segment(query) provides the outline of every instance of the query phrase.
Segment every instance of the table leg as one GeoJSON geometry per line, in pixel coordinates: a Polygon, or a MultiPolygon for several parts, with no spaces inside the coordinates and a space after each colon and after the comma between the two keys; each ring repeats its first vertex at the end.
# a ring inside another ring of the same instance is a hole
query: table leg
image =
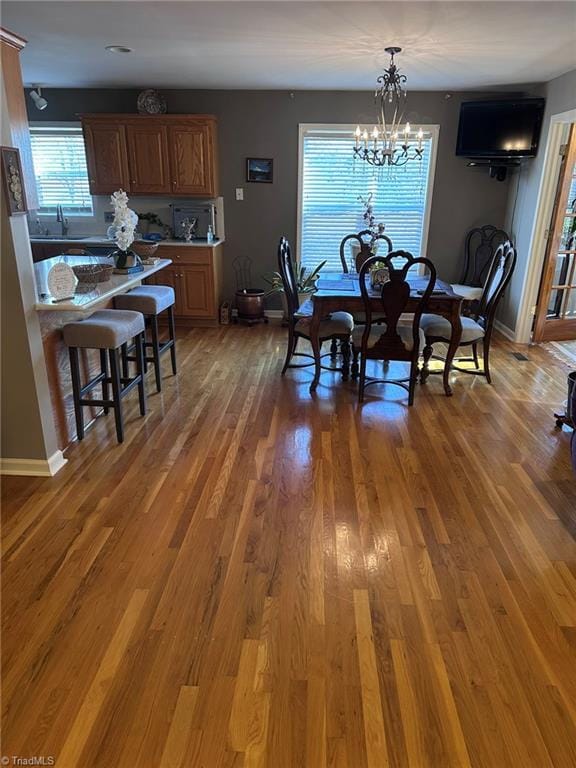
{"type": "Polygon", "coordinates": [[[309,328],[309,337],[313,352],[315,367],[315,371],[313,380],[310,386],[310,392],[314,392],[318,386],[321,370],[321,346],[319,337],[319,333],[321,317],[319,307],[313,299],[314,310],[309,328]]]}
{"type": "Polygon", "coordinates": [[[449,381],[449,377],[453,360],[460,344],[462,333],[461,312],[461,306],[458,302],[447,319],[451,322],[452,332],[445,361],[445,365],[443,375],[443,383],[446,396],[452,396],[452,390],[449,381]]]}

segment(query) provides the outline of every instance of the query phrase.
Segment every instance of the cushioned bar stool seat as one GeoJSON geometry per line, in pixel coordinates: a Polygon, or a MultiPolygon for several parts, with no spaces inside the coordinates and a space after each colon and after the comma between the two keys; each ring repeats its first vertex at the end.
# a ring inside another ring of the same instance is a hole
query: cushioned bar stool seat
{"type": "Polygon", "coordinates": [[[68,347],[73,347],[97,349],[114,349],[133,339],[140,333],[144,332],[144,319],[141,313],[133,311],[100,310],[94,313],[87,318],[67,324],[63,329],[64,341],[68,347]]]}
{"type": "Polygon", "coordinates": [[[141,312],[145,315],[157,315],[166,310],[175,303],[175,294],[174,290],[171,286],[155,285],[137,287],[124,294],[121,294],[115,297],[115,305],[120,309],[124,309],[133,310],[141,312]]]}
{"type": "Polygon", "coordinates": [[[69,351],[77,432],[79,441],[84,438],[83,406],[101,406],[107,415],[109,408],[114,408],[117,437],[119,443],[123,442],[124,435],[122,409],[122,398],[136,386],[139,391],[140,414],[145,415],[146,411],[144,381],[144,339],[145,325],[143,313],[134,311],[101,310],[94,313],[87,318],[67,324],[63,329],[63,337],[69,351]],[[79,349],[98,349],[100,353],[100,372],[82,386],[80,376],[79,349]],[[135,377],[120,376],[119,349],[130,343],[134,345],[137,371],[135,377]],[[102,388],[102,398],[98,399],[85,397],[99,383],[102,388]],[[107,352],[110,365],[110,375],[108,375],[107,352]],[[112,389],[112,399],[109,399],[109,385],[112,389]]]}
{"type": "MultiPolygon", "coordinates": [[[[144,339],[145,357],[145,369],[147,369],[147,363],[150,362],[154,364],[157,391],[160,392],[162,382],[160,362],[160,356],[170,349],[173,374],[176,375],[177,371],[175,347],[175,332],[174,313],[175,293],[173,287],[160,285],[147,285],[137,287],[126,293],[114,297],[114,306],[118,311],[127,310],[132,310],[142,313],[145,317],[151,332],[151,341],[144,339]],[[158,316],[166,310],[168,315],[169,340],[163,342],[159,342],[158,316]],[[152,353],[150,357],[146,352],[149,348],[152,353]]],[[[135,359],[126,345],[125,345],[122,349],[123,374],[128,376],[128,364],[135,359]]]]}

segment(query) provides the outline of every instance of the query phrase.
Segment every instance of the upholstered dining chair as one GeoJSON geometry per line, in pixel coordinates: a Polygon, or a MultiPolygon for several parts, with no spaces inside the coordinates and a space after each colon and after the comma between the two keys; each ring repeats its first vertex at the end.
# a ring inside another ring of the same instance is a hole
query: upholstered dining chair
{"type": "MultiPolygon", "coordinates": [[[[342,267],[344,273],[349,273],[349,264],[346,255],[346,245],[353,242],[359,246],[359,250],[354,259],[355,265],[355,270],[358,274],[363,263],[374,254],[371,250],[372,234],[370,230],[364,230],[356,234],[350,234],[343,238],[340,245],[340,255],[342,267]],[[363,239],[370,235],[370,241],[363,239]]],[[[374,241],[382,241],[386,243],[387,247],[387,253],[391,252],[393,248],[392,240],[386,235],[380,234],[373,238],[374,241]]]]}
{"type": "MultiPolygon", "coordinates": [[[[472,358],[461,359],[456,362],[473,362],[476,369],[463,369],[455,365],[451,367],[461,372],[485,376],[488,382],[491,383],[489,360],[490,345],[497,306],[512,276],[516,262],[516,250],[509,241],[498,246],[491,263],[485,285],[480,298],[478,309],[472,316],[462,316],[462,334],[460,346],[472,346],[472,358]],[[481,342],[483,347],[483,368],[480,369],[477,347],[481,342]]],[[[421,327],[427,340],[424,350],[424,363],[421,380],[423,384],[429,374],[429,361],[432,356],[434,344],[440,342],[448,344],[451,336],[451,327],[449,321],[437,315],[424,313],[421,320],[421,327]]]]}
{"type": "MultiPolygon", "coordinates": [[[[310,366],[314,364],[314,356],[306,353],[295,352],[300,338],[309,339],[308,329],[311,321],[311,314],[306,314],[305,308],[300,306],[289,241],[284,236],[279,241],[278,254],[278,269],[281,276],[287,305],[288,337],[288,347],[282,372],[283,376],[288,368],[301,368],[310,366]],[[312,362],[292,365],[291,361],[294,356],[309,358],[312,362]]],[[[349,370],[351,334],[354,326],[353,317],[347,312],[335,312],[321,320],[319,332],[320,346],[326,340],[339,341],[342,358],[342,366],[322,366],[324,370],[341,371],[344,379],[348,378],[349,370]]],[[[320,357],[330,356],[334,358],[336,353],[332,352],[320,357]]]]}
{"type": "Polygon", "coordinates": [[[455,293],[463,297],[466,302],[476,302],[481,299],[485,283],[498,246],[510,240],[509,235],[503,230],[490,225],[485,225],[470,230],[466,236],[464,250],[464,262],[459,281],[451,286],[455,293]]]}
{"type": "Polygon", "coordinates": [[[422,257],[416,258],[408,252],[400,250],[391,252],[386,257],[374,256],[366,260],[360,269],[359,280],[366,320],[364,325],[355,327],[353,333],[353,378],[358,374],[358,355],[360,355],[359,387],[358,392],[359,402],[363,403],[366,386],[377,383],[389,383],[398,385],[408,391],[408,406],[413,404],[415,387],[418,376],[418,360],[425,341],[420,325],[423,310],[434,288],[436,277],[436,269],[431,261],[422,257]],[[370,359],[388,361],[404,361],[410,364],[409,378],[405,379],[390,379],[366,378],[366,362],[370,359]],[[409,269],[422,264],[426,270],[417,304],[410,307],[410,315],[404,314],[412,290],[407,279],[409,269]],[[374,289],[370,287],[370,269],[376,262],[384,262],[389,270],[389,281],[374,289]],[[373,307],[375,294],[379,299],[377,308],[373,307]]]}

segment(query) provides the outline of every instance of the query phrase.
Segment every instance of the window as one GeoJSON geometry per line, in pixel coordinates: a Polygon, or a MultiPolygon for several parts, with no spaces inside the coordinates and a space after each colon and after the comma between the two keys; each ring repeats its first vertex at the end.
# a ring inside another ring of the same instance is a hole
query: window
{"type": "Polygon", "coordinates": [[[325,125],[319,126],[301,125],[300,130],[300,167],[299,254],[303,265],[313,267],[323,260],[327,260],[326,270],[341,271],[339,249],[341,240],[348,234],[356,233],[366,228],[362,218],[364,208],[357,198],[371,193],[376,221],[385,223],[385,234],[390,237],[396,249],[407,250],[415,256],[425,256],[428,220],[432,189],[438,126],[424,126],[423,161],[414,160],[399,168],[374,168],[363,161],[353,157],[353,125],[325,125]]]}
{"type": "Polygon", "coordinates": [[[81,127],[42,127],[31,127],[31,145],[39,202],[39,213],[55,214],[57,205],[61,204],[66,215],[93,215],[92,200],[90,194],[83,137],[81,127]]]}

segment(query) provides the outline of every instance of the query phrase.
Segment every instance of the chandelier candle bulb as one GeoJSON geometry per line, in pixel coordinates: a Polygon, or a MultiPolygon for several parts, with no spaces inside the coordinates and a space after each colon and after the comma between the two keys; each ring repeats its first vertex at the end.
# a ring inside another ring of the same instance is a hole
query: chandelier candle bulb
{"type": "Polygon", "coordinates": [[[358,148],[361,135],[361,130],[359,126],[357,126],[355,133],[355,144],[356,148],[358,148]]]}

